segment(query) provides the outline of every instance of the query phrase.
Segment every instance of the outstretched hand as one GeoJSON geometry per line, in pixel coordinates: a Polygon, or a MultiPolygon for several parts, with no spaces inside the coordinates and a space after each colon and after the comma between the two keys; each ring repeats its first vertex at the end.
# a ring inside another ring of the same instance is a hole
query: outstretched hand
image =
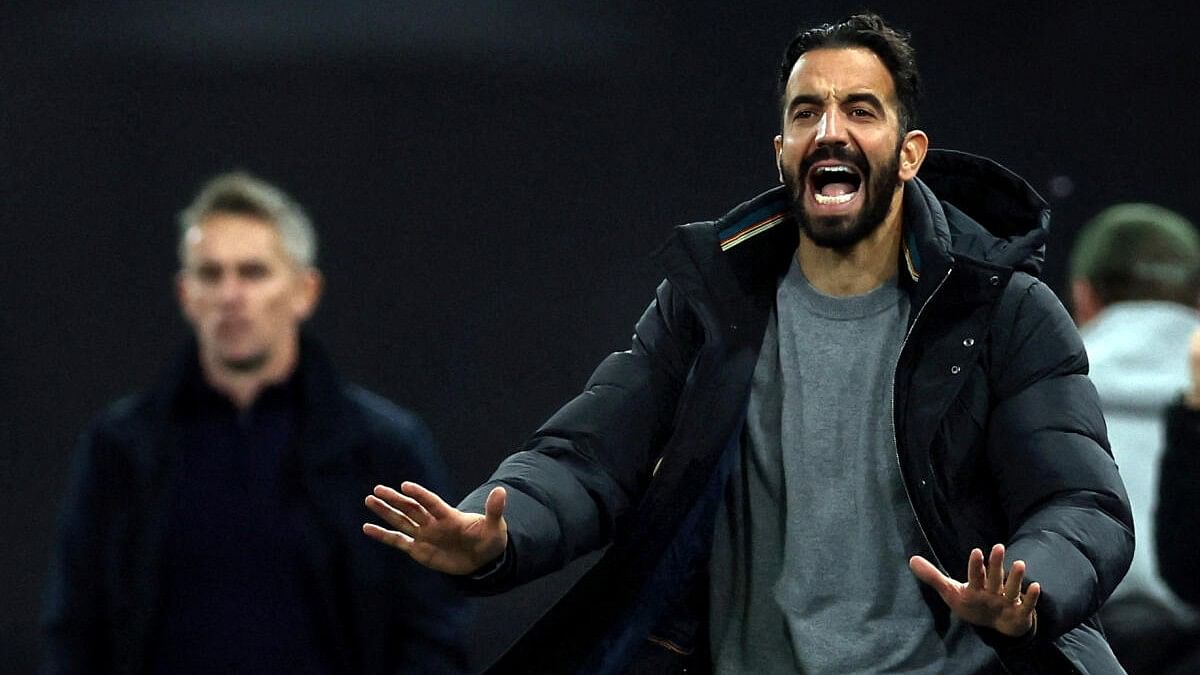
{"type": "Polygon", "coordinates": [[[918,579],[933,587],[955,615],[972,624],[992,628],[1005,635],[1016,637],[1024,635],[1035,626],[1035,608],[1040,592],[1040,584],[1033,582],[1022,594],[1021,589],[1025,573],[1025,562],[1015,560],[1006,578],[1003,568],[1005,550],[1003,544],[996,544],[991,550],[986,567],[981,549],[973,549],[968,560],[968,582],[961,583],[941,573],[932,563],[920,556],[913,556],[909,562],[910,569],[918,579]]]}
{"type": "Polygon", "coordinates": [[[403,482],[400,491],[379,484],[364,501],[368,508],[396,530],[390,530],[372,523],[365,523],[362,530],[367,536],[405,552],[416,561],[432,569],[450,574],[463,575],[472,573],[502,555],[507,544],[507,525],[503,516],[506,504],[506,490],[501,487],[494,488],[487,498],[484,515],[463,512],[449,505],[436,494],[415,483],[403,482]]]}

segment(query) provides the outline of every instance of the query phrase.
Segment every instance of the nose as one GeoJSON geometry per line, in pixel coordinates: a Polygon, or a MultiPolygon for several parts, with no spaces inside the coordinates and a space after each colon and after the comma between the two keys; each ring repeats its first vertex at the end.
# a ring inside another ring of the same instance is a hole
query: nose
{"type": "Polygon", "coordinates": [[[841,112],[835,108],[823,113],[817,126],[815,142],[820,146],[827,145],[847,145],[849,140],[845,133],[846,129],[845,122],[841,118],[841,112]]]}
{"type": "Polygon", "coordinates": [[[220,302],[224,305],[236,304],[242,299],[244,284],[236,274],[225,274],[222,278],[218,287],[218,295],[220,302]]]}

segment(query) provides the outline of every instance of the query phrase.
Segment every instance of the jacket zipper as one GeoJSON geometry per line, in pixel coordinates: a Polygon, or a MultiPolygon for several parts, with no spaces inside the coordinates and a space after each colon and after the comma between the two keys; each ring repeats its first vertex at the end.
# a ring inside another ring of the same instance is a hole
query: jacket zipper
{"type": "MultiPolygon", "coordinates": [[[[902,485],[911,510],[917,523],[920,532],[927,546],[934,563],[944,575],[949,576],[947,568],[941,562],[926,532],[911,496],[907,483],[904,478],[904,469],[900,459],[898,439],[896,435],[895,408],[895,371],[893,377],[893,389],[891,397],[891,408],[893,423],[893,440],[896,450],[895,455],[902,485]]],[[[902,343],[895,370],[898,373],[900,357],[924,310],[939,292],[951,275],[954,268],[950,268],[936,287],[919,309],[902,343]]],[[[1011,673],[1012,670],[997,651],[997,661],[1005,673],[1011,673]]],[[[1073,667],[1071,672],[1079,672],[1073,667]]]]}
{"type": "Polygon", "coordinates": [[[892,434],[896,461],[905,495],[922,537],[926,544],[935,564],[943,574],[947,574],[947,569],[940,561],[929,537],[918,514],[905,478],[905,472],[901,460],[896,428],[895,401],[896,377],[903,352],[924,311],[948,280],[953,268],[950,268],[930,295],[924,302],[919,309],[901,344],[893,374],[893,388],[891,394],[891,414],[893,422],[892,434]]]}

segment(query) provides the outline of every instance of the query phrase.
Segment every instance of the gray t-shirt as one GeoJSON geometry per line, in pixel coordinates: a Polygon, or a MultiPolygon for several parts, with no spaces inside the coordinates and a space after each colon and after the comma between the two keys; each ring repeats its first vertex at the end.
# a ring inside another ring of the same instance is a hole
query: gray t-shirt
{"type": "Polygon", "coordinates": [[[909,556],[927,549],[900,479],[892,416],[892,379],[907,323],[910,302],[894,280],[862,296],[830,297],[815,291],[794,262],[780,286],[754,375],[740,466],[731,479],[716,524],[710,570],[710,641],[716,673],[983,673],[997,658],[970,629],[956,620],[940,635],[907,562],[909,556]]]}

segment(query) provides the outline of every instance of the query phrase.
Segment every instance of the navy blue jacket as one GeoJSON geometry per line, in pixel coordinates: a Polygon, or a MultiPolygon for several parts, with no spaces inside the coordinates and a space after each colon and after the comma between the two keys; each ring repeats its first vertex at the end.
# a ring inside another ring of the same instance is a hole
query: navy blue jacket
{"type": "MultiPolygon", "coordinates": [[[[304,543],[306,574],[322,625],[332,627],[332,643],[343,672],[380,674],[460,672],[465,667],[462,639],[467,618],[462,597],[440,576],[412,562],[406,555],[365,538],[360,525],[369,515],[361,500],[377,484],[412,480],[448,489],[445,466],[434,451],[428,431],[416,416],[365,390],[341,381],[322,352],[307,338],[303,340],[298,371],[302,410],[286,476],[304,543]]],[[[200,376],[195,344],[158,388],[120,401],[104,412],[81,438],[75,456],[47,589],[44,616],[48,649],[45,673],[143,673],[157,618],[168,493],[174,479],[180,443],[177,414],[184,388],[200,376]]]]}
{"type": "MultiPolygon", "coordinates": [[[[920,527],[943,570],[962,581],[970,550],[1006,542],[1009,558],[1027,561],[1030,580],[1042,583],[1036,634],[1018,640],[979,630],[1012,672],[1121,673],[1094,616],[1129,566],[1133,548],[1132,520],[1125,491],[1108,447],[1097,395],[1087,376],[1087,356],[1072,322],[1053,292],[1037,280],[1049,216],[1045,203],[1023,180],[993,162],[960,153],[934,151],[904,193],[904,246],[898,266],[911,299],[910,323],[895,374],[894,412],[898,463],[920,527]]],[[[719,220],[682,226],[656,255],[667,275],[637,326],[631,348],[603,360],[580,395],[549,419],[523,450],[504,461],[490,481],[463,501],[463,507],[480,513],[486,493],[497,484],[509,488],[509,546],[500,566],[473,583],[478,592],[497,592],[554,570],[586,552],[609,546],[602,559],[494,667],[493,672],[566,673],[706,672],[705,571],[716,501],[740,441],[751,379],[777,285],[796,249],[798,233],[781,187],[738,207],[719,220]]],[[[931,613],[944,620],[947,610],[935,593],[926,594],[931,613]]]]}

